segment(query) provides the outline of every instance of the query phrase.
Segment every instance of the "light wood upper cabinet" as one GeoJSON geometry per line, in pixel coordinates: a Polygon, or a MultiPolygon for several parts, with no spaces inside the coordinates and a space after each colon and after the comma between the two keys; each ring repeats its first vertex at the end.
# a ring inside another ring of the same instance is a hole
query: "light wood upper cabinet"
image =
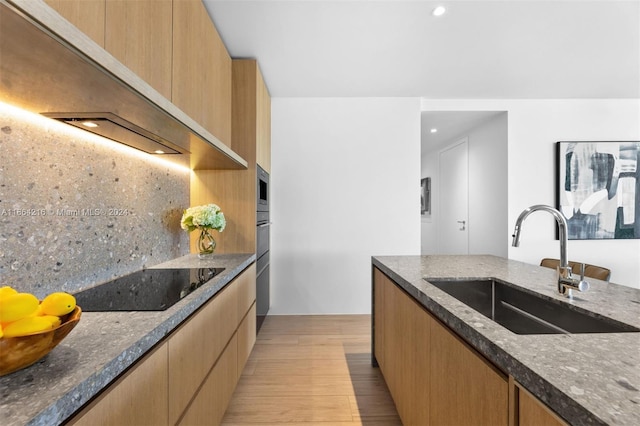
{"type": "Polygon", "coordinates": [[[270,174],[271,164],[271,100],[268,89],[265,83],[257,61],[253,59],[233,59],[233,113],[232,122],[233,144],[234,148],[243,158],[252,159],[266,171],[270,174]]]}
{"type": "MultiPolygon", "coordinates": [[[[248,59],[233,59],[232,64],[233,75],[232,130],[232,148],[248,162],[248,170],[209,170],[195,171],[191,176],[191,205],[214,203],[220,205],[227,218],[227,227],[223,233],[217,234],[217,252],[222,253],[256,252],[256,162],[269,172],[270,166],[270,99],[256,60],[248,59]],[[258,155],[268,159],[263,163],[257,162],[258,155]]],[[[192,232],[191,239],[191,249],[195,251],[197,236],[192,232]]]]}
{"type": "Polygon", "coordinates": [[[173,20],[172,0],[106,0],[105,41],[105,49],[144,80],[167,99],[171,100],[172,68],[173,20]]]}
{"type": "Polygon", "coordinates": [[[233,149],[231,135],[232,73],[232,61],[202,2],[191,0],[173,0],[173,62],[172,85],[172,102],[195,120],[226,145],[233,149]]]}
{"type": "Polygon", "coordinates": [[[116,426],[127,425],[148,425],[152,426],[168,424],[167,400],[168,396],[167,365],[167,345],[165,342],[144,358],[106,391],[81,412],[73,418],[69,424],[81,426],[110,425],[116,426]]]}
{"type": "Polygon", "coordinates": [[[257,104],[256,124],[257,132],[257,149],[256,158],[257,164],[261,166],[267,173],[271,173],[271,98],[261,72],[258,66],[256,66],[257,104]]]}
{"type": "Polygon", "coordinates": [[[105,47],[105,0],[44,0],[47,4],[97,43],[100,47],[105,47]]]}

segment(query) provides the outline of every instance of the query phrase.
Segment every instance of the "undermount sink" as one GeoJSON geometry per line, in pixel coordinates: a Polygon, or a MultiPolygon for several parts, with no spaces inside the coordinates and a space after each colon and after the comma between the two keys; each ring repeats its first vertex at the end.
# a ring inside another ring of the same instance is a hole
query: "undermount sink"
{"type": "Polygon", "coordinates": [[[612,319],[587,313],[571,305],[551,299],[545,299],[517,288],[495,279],[460,280],[454,279],[434,279],[424,278],[428,282],[504,327],[517,334],[552,334],[639,332],[639,329],[612,319]]]}

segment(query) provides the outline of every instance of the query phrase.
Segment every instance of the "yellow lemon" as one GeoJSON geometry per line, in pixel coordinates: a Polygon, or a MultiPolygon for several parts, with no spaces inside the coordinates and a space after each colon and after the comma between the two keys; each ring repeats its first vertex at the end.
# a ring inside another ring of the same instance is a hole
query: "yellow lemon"
{"type": "Polygon", "coordinates": [[[51,321],[44,317],[38,316],[32,316],[15,321],[10,323],[3,328],[4,338],[23,336],[49,330],[53,328],[51,321]]]}
{"type": "Polygon", "coordinates": [[[75,297],[69,293],[61,292],[55,292],[57,293],[52,293],[42,300],[40,310],[45,315],[51,315],[60,316],[65,315],[71,312],[75,309],[76,303],[75,297]]]}
{"type": "Polygon", "coordinates": [[[0,299],[4,297],[18,293],[18,291],[9,286],[2,286],[4,287],[0,287],[0,299]]]}
{"type": "Polygon", "coordinates": [[[17,293],[0,298],[0,322],[5,323],[13,322],[20,319],[34,314],[38,307],[38,300],[34,295],[27,293],[17,293]]]}
{"type": "Polygon", "coordinates": [[[58,327],[61,323],[61,318],[57,316],[53,315],[44,315],[40,316],[40,317],[45,319],[51,322],[52,326],[52,328],[58,327]]]}

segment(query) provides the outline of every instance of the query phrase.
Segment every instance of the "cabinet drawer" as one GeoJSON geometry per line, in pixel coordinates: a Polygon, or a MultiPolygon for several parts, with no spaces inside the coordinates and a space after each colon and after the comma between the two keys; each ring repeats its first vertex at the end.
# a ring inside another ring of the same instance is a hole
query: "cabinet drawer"
{"type": "Polygon", "coordinates": [[[254,303],[249,310],[243,321],[241,323],[238,329],[237,336],[238,334],[238,357],[237,376],[239,378],[255,344],[256,340],[256,304],[254,303]]]}
{"type": "Polygon", "coordinates": [[[112,385],[94,401],[71,420],[68,424],[82,426],[111,425],[115,426],[126,425],[144,425],[155,426],[168,424],[167,400],[168,396],[167,369],[167,344],[165,343],[145,357],[122,377],[112,385]]]}
{"type": "Polygon", "coordinates": [[[237,310],[238,302],[238,277],[195,314],[170,337],[168,342],[169,366],[169,419],[172,424],[176,422],[183,411],[219,356],[236,329],[238,322],[237,310]]]}
{"type": "Polygon", "coordinates": [[[234,282],[238,289],[238,318],[238,322],[242,319],[255,301],[256,299],[256,264],[254,263],[246,269],[234,282]]]}
{"type": "Polygon", "coordinates": [[[206,380],[183,417],[180,421],[180,426],[197,425],[219,425],[224,415],[227,406],[231,398],[237,382],[237,339],[235,335],[234,336],[206,380]]]}

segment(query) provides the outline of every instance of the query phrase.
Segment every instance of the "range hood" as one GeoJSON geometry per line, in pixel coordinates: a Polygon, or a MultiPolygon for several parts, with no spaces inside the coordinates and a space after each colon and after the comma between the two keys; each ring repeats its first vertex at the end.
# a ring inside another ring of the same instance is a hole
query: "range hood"
{"type": "Polygon", "coordinates": [[[153,134],[138,126],[114,114],[113,113],[44,113],[42,114],[81,129],[113,140],[150,154],[185,154],[186,152],[169,141],[158,135],[153,134]]]}
{"type": "Polygon", "coordinates": [[[150,153],[165,152],[168,158],[194,169],[247,169],[247,162],[99,46],[43,2],[28,0],[0,0],[0,101],[71,124],[150,153]],[[90,119],[99,127],[87,128],[82,124],[90,119]]]}

